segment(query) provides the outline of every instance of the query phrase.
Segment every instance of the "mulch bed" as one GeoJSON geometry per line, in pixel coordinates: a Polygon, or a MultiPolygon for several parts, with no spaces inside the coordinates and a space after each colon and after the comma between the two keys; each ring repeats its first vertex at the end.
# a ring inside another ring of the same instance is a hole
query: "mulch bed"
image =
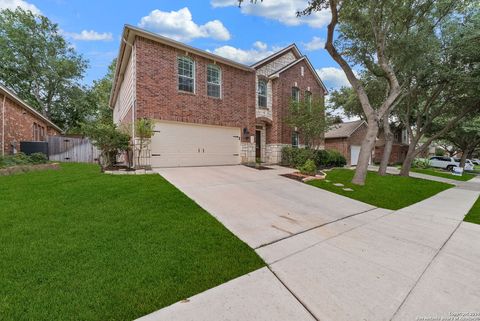
{"type": "Polygon", "coordinates": [[[250,168],[251,168],[259,170],[270,170],[273,168],[267,167],[262,165],[258,167],[254,165],[244,165],[250,168]]]}
{"type": "Polygon", "coordinates": [[[14,174],[29,172],[33,171],[54,170],[59,170],[61,166],[57,163],[49,163],[49,164],[27,165],[20,165],[9,167],[2,169],[0,169],[0,176],[6,176],[14,174]]]}

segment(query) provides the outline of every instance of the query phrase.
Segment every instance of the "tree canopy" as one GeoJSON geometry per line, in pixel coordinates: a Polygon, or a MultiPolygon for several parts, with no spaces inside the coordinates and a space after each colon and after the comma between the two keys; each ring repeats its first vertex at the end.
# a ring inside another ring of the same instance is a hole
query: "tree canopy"
{"type": "Polygon", "coordinates": [[[82,56],[75,52],[74,48],[64,39],[57,25],[42,15],[36,15],[29,11],[18,8],[14,10],[4,10],[0,12],[0,81],[13,90],[26,102],[57,124],[67,130],[78,125],[79,121],[89,113],[90,104],[86,96],[86,88],[80,84],[87,66],[87,62],[82,56]]]}

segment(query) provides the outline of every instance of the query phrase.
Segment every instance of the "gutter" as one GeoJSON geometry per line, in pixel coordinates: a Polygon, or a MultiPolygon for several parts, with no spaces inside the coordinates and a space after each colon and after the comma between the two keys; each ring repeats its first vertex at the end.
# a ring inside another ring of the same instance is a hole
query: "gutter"
{"type": "Polygon", "coordinates": [[[2,158],[5,154],[5,110],[6,96],[4,93],[3,97],[2,110],[2,158]]]}

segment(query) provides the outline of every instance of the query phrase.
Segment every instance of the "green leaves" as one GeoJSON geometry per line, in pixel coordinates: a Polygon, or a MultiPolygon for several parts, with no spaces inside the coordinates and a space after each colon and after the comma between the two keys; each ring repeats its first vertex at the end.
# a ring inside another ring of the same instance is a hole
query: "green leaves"
{"type": "Polygon", "coordinates": [[[86,106],[78,105],[79,94],[85,92],[84,88],[79,85],[87,65],[87,61],[73,49],[69,43],[63,38],[57,25],[44,16],[35,15],[18,7],[15,11],[9,10],[0,11],[0,81],[13,90],[26,102],[60,126],[66,129],[77,125],[79,115],[84,113],[77,110],[72,112],[72,108],[86,108],[86,106]]]}
{"type": "Polygon", "coordinates": [[[288,113],[285,119],[285,123],[292,128],[297,128],[303,138],[305,145],[312,148],[316,148],[320,146],[323,140],[323,136],[327,126],[326,122],[323,98],[315,98],[310,101],[300,101],[298,102],[292,101],[289,107],[288,113]]]}

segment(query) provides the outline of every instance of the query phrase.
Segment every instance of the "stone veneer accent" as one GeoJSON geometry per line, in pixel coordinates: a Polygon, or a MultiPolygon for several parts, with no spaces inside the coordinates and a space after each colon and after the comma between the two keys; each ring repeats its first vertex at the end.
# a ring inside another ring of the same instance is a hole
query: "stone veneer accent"
{"type": "Polygon", "coordinates": [[[241,144],[241,155],[240,153],[241,159],[241,163],[245,164],[248,163],[254,163],[255,161],[255,143],[243,142],[241,144]]]}
{"type": "Polygon", "coordinates": [[[281,163],[282,156],[282,152],[281,152],[283,147],[290,146],[289,144],[268,144],[267,143],[266,148],[267,159],[265,160],[267,164],[277,164],[281,163]]]}
{"type": "MultiPolygon", "coordinates": [[[[256,88],[258,88],[258,76],[263,77],[268,77],[268,76],[296,60],[295,55],[290,51],[277,58],[264,66],[263,66],[256,71],[256,88]]],[[[267,108],[259,108],[258,103],[258,99],[256,95],[256,117],[265,117],[271,120],[272,118],[273,96],[273,90],[272,81],[268,79],[267,86],[267,108]]]]}

